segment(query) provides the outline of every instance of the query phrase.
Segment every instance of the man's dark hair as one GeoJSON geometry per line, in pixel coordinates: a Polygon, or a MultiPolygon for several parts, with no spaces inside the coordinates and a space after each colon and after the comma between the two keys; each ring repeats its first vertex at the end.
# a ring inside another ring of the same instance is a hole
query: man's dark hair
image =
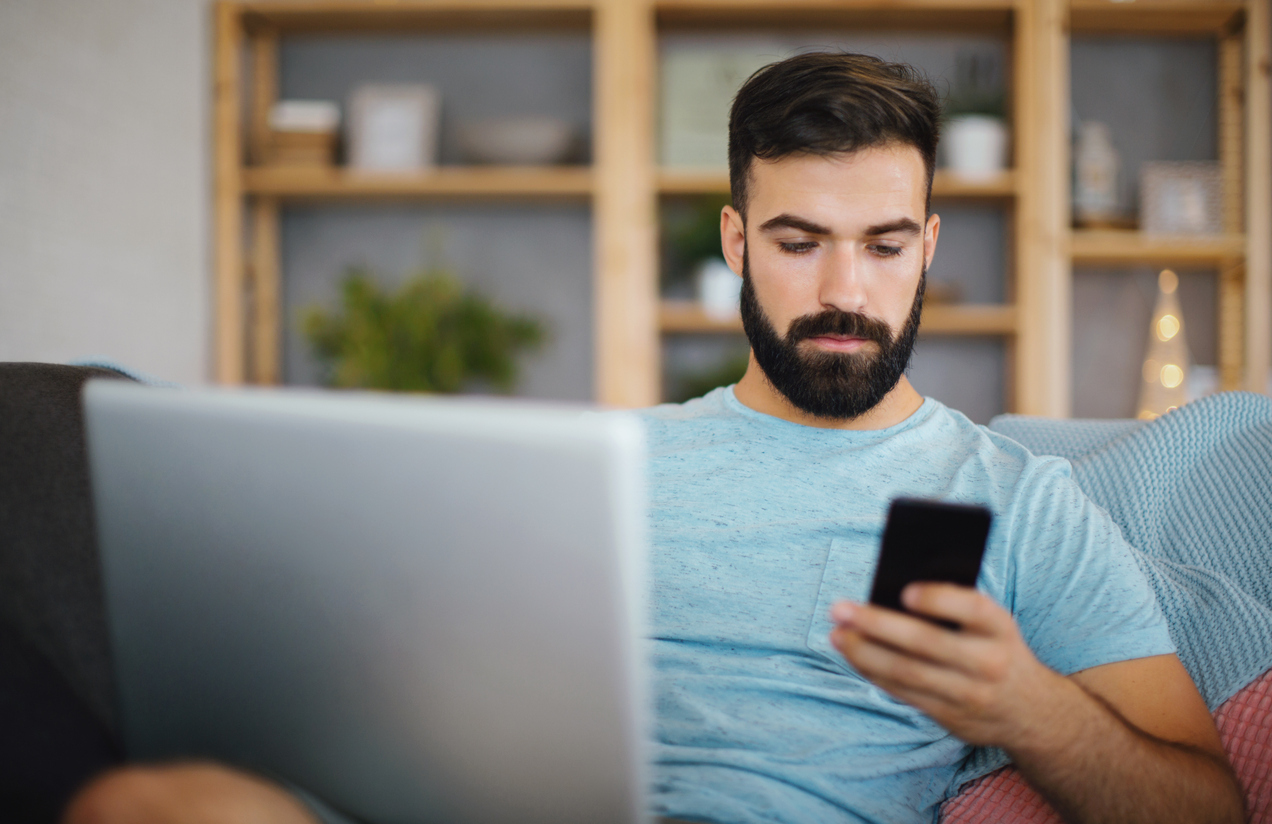
{"type": "Polygon", "coordinates": [[[922,156],[927,174],[926,209],[929,213],[941,110],[939,97],[932,85],[912,67],[861,54],[816,52],[798,55],[762,68],[748,79],[734,99],[730,113],[728,154],[733,205],[745,221],[748,179],[752,158],[773,160],[799,153],[824,154],[851,152],[896,142],[915,147],[922,156]]]}

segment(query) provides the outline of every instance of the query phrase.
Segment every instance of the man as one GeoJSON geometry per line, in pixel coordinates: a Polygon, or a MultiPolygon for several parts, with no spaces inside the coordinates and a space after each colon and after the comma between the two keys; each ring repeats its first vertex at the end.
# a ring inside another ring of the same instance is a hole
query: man
{"type": "Polygon", "coordinates": [[[1038,458],[915,391],[904,376],[919,321],[925,274],[935,252],[941,221],[929,208],[940,107],[932,89],[908,68],[857,55],[807,54],[764,68],[743,85],[731,112],[729,157],[734,206],[722,210],[721,229],[725,260],[743,277],[742,316],[753,354],[742,381],[693,402],[649,411],[658,718],[654,807],[658,813],[684,819],[726,822],[927,821],[954,791],[970,745],[1002,747],[1041,793],[1070,821],[1239,821],[1241,798],[1207,709],[1177,657],[1154,598],[1114,524],[1071,483],[1066,462],[1038,458]],[[904,495],[986,504],[996,515],[977,590],[934,584],[911,585],[904,595],[908,609],[962,626],[957,632],[908,615],[863,605],[889,499],[904,495]]]}
{"type": "MultiPolygon", "coordinates": [[[[929,210],[940,106],[931,88],[904,67],[857,55],[807,54],[767,67],[746,83],[732,106],[729,155],[734,204],[721,213],[722,244],[728,264],[743,276],[743,317],[753,356],[741,382],[688,404],[650,409],[654,664],[657,723],[651,807],[660,816],[721,823],[931,821],[942,799],[955,792],[972,745],[1003,747],[1030,781],[1069,821],[1240,821],[1241,798],[1207,709],[1177,658],[1154,598],[1115,526],[1076,489],[1062,461],[1040,459],[915,391],[904,376],[919,323],[925,272],[935,252],[941,220],[929,210]],[[978,589],[916,584],[904,594],[910,610],[957,623],[958,631],[863,604],[888,502],[898,494],[983,503],[996,514],[978,589]]],[[[107,820],[147,802],[154,811],[190,810],[194,799],[262,812],[258,821],[304,818],[303,810],[278,789],[212,766],[117,774],[89,789],[72,810],[71,820],[107,820]]]]}

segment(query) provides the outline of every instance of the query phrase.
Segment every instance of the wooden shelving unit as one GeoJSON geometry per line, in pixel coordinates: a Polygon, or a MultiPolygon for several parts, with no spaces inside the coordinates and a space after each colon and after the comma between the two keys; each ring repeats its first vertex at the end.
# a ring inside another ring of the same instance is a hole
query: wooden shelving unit
{"type": "Polygon", "coordinates": [[[620,406],[646,405],[659,400],[661,334],[737,332],[738,322],[711,322],[696,306],[659,300],[656,216],[660,198],[728,193],[724,172],[659,169],[654,150],[658,37],[664,33],[838,30],[972,32],[1004,38],[1009,54],[1014,170],[989,181],[962,181],[941,172],[933,185],[936,199],[998,203],[1010,217],[1009,305],[932,305],[924,309],[924,334],[1003,336],[1008,342],[1013,411],[1064,416],[1070,403],[1072,265],[1160,265],[1217,267],[1220,273],[1220,372],[1224,388],[1262,388],[1272,357],[1272,138],[1269,134],[1268,0],[601,0],[272,0],[265,2],[222,0],[216,4],[214,127],[215,138],[216,374],[222,383],[277,382],[279,375],[279,208],[287,202],[369,200],[583,200],[592,206],[594,256],[594,354],[597,400],[620,406]],[[425,175],[360,176],[345,170],[292,170],[255,165],[265,136],[265,116],[276,95],[279,38],[300,33],[490,32],[495,31],[587,31],[594,48],[592,166],[516,169],[445,167],[425,175]],[[1226,184],[1226,235],[1212,239],[1160,240],[1132,233],[1070,231],[1068,43],[1071,33],[1215,37],[1220,52],[1220,146],[1226,184]],[[252,68],[250,89],[244,83],[245,58],[252,68]]]}

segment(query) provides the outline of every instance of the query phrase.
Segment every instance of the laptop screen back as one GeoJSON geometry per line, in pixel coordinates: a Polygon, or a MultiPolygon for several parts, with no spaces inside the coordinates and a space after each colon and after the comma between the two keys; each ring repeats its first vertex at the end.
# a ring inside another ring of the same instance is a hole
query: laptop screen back
{"type": "Polygon", "coordinates": [[[288,780],[369,823],[640,821],[645,701],[639,646],[643,614],[643,455],[639,423],[622,415],[592,415],[503,401],[449,400],[309,392],[177,391],[94,381],[85,396],[91,468],[125,745],[131,758],[210,757],[288,780]]]}

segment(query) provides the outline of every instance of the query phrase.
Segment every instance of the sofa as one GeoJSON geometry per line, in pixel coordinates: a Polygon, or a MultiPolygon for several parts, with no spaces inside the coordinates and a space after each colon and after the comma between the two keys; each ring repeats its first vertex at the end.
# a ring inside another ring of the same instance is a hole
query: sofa
{"type": "MultiPolygon", "coordinates": [[[[990,428],[1034,450],[1070,459],[1078,483],[1111,514],[1144,557],[1142,563],[1167,605],[1167,616],[1183,659],[1203,690],[1245,793],[1251,821],[1272,823],[1272,538],[1272,399],[1239,392],[1199,400],[1151,424],[1133,421],[1067,421],[1000,415],[990,428]]],[[[113,711],[113,694],[84,443],[80,390],[89,378],[131,379],[123,371],[47,364],[0,363],[0,820],[19,822],[54,822],[75,790],[97,772],[123,762],[113,711]]],[[[942,806],[941,821],[1050,822],[1060,819],[996,750],[984,750],[969,762],[961,791],[942,806]]]]}
{"type": "Polygon", "coordinates": [[[80,397],[81,385],[90,378],[129,379],[114,370],[31,363],[0,363],[0,820],[8,822],[55,822],[69,797],[92,775],[122,761],[115,725],[112,679],[93,523],[80,397]]]}

